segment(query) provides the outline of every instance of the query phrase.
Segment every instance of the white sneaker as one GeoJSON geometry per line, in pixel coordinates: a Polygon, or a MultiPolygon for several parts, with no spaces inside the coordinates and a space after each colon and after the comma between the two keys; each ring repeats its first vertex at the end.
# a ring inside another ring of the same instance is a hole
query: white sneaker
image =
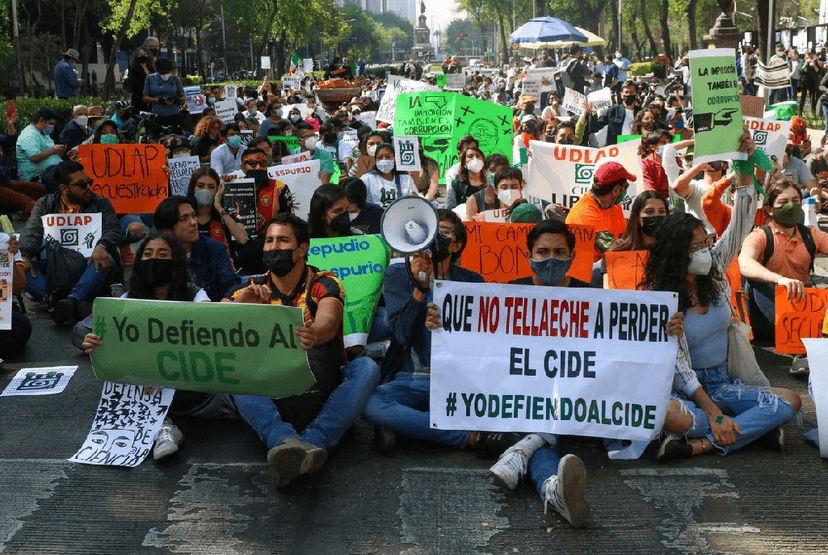
{"type": "Polygon", "coordinates": [[[548,503],[575,528],[583,527],[588,520],[590,509],[584,497],[584,490],[586,475],[585,466],[579,457],[570,454],[562,458],[559,464],[557,476],[552,476],[545,481],[543,485],[542,499],[544,503],[544,513],[546,513],[548,503]]]}
{"type": "Polygon", "coordinates": [[[522,476],[526,473],[529,459],[536,450],[544,444],[544,439],[536,434],[530,434],[506,450],[499,458],[496,464],[492,466],[489,470],[504,485],[509,489],[513,490],[522,476]]]}
{"type": "Polygon", "coordinates": [[[164,422],[155,437],[154,442],[153,456],[154,460],[158,460],[174,454],[178,449],[184,438],[183,434],[177,426],[169,418],[165,418],[164,422]]]}

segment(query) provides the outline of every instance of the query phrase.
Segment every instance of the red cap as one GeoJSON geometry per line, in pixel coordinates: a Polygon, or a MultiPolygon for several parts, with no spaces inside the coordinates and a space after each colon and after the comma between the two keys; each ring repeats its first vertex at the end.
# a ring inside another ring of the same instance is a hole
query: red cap
{"type": "Polygon", "coordinates": [[[636,181],[637,177],[626,170],[620,163],[613,161],[606,162],[596,169],[594,176],[595,185],[599,186],[611,183],[625,179],[631,181],[636,181]]]}

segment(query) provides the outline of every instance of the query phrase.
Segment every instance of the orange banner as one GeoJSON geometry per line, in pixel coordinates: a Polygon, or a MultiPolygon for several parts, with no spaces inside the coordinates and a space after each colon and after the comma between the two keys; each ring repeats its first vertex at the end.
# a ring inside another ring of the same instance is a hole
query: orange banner
{"type": "Polygon", "coordinates": [[[92,192],[110,201],[118,214],[137,213],[153,213],[160,202],[169,196],[169,178],[164,168],[167,162],[165,148],[157,144],[119,144],[115,145],[93,144],[85,144],[78,147],[79,160],[94,183],[91,187],[92,192]]]}
{"type": "Polygon", "coordinates": [[[821,338],[823,323],[828,302],[828,289],[806,288],[804,298],[799,301],[795,300],[789,301],[785,287],[777,286],[775,290],[775,348],[778,353],[795,354],[805,354],[806,350],[800,338],[821,338]]]}
{"type": "MultiPolygon", "coordinates": [[[[526,237],[535,224],[522,224],[483,222],[465,222],[468,235],[468,241],[460,260],[460,266],[480,273],[487,282],[498,283],[507,283],[512,280],[533,275],[528,259],[526,237]]],[[[568,275],[587,283],[591,280],[595,234],[593,226],[579,225],[568,225],[576,238],[575,255],[568,275]]]]}
{"type": "Polygon", "coordinates": [[[633,251],[609,251],[605,253],[605,257],[607,274],[607,289],[625,289],[629,290],[642,289],[639,285],[644,277],[647,260],[650,252],[646,250],[637,250],[633,251]]]}

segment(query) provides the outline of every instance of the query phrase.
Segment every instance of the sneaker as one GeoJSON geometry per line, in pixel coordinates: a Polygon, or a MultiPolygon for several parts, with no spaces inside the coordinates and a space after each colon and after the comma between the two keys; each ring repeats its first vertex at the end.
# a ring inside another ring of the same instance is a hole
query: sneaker
{"type": "Polygon", "coordinates": [[[394,431],[381,426],[375,426],[375,439],[377,450],[380,452],[386,452],[391,450],[395,447],[396,435],[394,431]]]}
{"type": "Polygon", "coordinates": [[[544,442],[542,438],[535,434],[530,434],[520,441],[505,451],[499,458],[496,464],[492,466],[489,470],[501,483],[509,489],[513,491],[519,481],[526,473],[529,459],[534,453],[544,442]]]}
{"type": "Polygon", "coordinates": [[[287,437],[276,446],[269,450],[267,459],[277,478],[277,487],[284,487],[293,479],[300,475],[316,472],[323,466],[327,456],[327,451],[306,442],[296,437],[287,437]]]}
{"type": "Polygon", "coordinates": [[[557,476],[552,476],[543,483],[543,489],[541,494],[544,505],[544,514],[547,509],[547,504],[551,504],[555,510],[575,528],[581,528],[586,524],[591,510],[584,497],[584,489],[586,476],[585,466],[579,457],[570,454],[562,458],[559,464],[557,476]]]}
{"type": "Polygon", "coordinates": [[[473,432],[473,439],[470,440],[470,447],[482,452],[502,453],[520,441],[524,437],[524,433],[512,432],[473,432]]]}
{"type": "Polygon", "coordinates": [[[809,363],[807,357],[803,355],[804,356],[800,356],[794,357],[792,364],[789,370],[790,374],[796,376],[807,376],[810,374],[809,363]]]}
{"type": "Polygon", "coordinates": [[[165,418],[164,422],[155,437],[154,441],[153,456],[154,460],[159,460],[169,456],[178,451],[179,445],[183,442],[184,438],[183,434],[180,430],[169,418],[165,418]]]}
{"type": "Polygon", "coordinates": [[[661,441],[656,456],[656,460],[661,463],[680,458],[689,458],[693,451],[692,447],[684,436],[670,433],[668,433],[661,441]]]}

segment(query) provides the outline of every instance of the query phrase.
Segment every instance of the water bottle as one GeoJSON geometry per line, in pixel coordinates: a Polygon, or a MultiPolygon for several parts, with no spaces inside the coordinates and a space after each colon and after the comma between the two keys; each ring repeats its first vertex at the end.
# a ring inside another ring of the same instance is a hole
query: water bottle
{"type": "Polygon", "coordinates": [[[804,225],[808,227],[814,227],[818,225],[816,210],[816,197],[810,197],[803,200],[803,204],[804,220],[804,225]]]}

